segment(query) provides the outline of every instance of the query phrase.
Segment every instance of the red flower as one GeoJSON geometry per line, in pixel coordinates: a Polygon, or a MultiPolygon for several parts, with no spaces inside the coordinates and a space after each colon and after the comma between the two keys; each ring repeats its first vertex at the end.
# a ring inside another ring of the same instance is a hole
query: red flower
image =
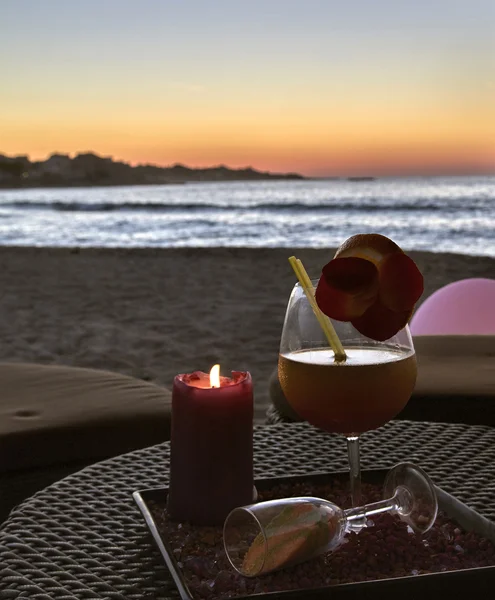
{"type": "Polygon", "coordinates": [[[324,314],[331,318],[342,321],[350,321],[356,329],[366,336],[379,341],[389,339],[407,324],[413,312],[414,305],[423,293],[423,277],[413,260],[409,257],[390,239],[378,234],[364,234],[351,237],[339,248],[333,260],[324,266],[320,280],[315,293],[316,302],[324,314]]]}

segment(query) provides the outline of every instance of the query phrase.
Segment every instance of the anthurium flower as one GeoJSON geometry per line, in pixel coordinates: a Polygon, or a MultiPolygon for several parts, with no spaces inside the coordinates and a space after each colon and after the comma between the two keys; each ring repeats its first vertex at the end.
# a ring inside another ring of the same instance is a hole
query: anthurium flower
{"type": "Polygon", "coordinates": [[[363,234],[354,236],[345,241],[337,251],[335,257],[324,268],[314,296],[321,311],[331,318],[342,321],[350,321],[358,331],[370,338],[381,341],[388,339],[394,335],[407,324],[413,312],[414,306],[423,292],[423,278],[414,261],[404,253],[400,247],[387,237],[377,234],[363,234]]]}

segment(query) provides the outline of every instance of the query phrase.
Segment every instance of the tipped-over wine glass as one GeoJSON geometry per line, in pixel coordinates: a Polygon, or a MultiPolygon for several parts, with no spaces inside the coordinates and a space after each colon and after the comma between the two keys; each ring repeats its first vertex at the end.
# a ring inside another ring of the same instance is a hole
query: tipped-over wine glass
{"type": "MultiPolygon", "coordinates": [[[[342,434],[347,440],[351,485],[351,498],[353,507],[361,504],[360,481],[359,434],[380,427],[396,416],[406,405],[414,388],[417,374],[416,358],[411,335],[407,326],[391,338],[382,342],[370,339],[355,329],[351,323],[330,320],[345,351],[346,361],[337,360],[302,286],[298,283],[294,286],[288,304],[281,339],[278,369],[280,384],[288,403],[299,417],[315,426],[329,432],[342,434]]],[[[308,281],[312,286],[311,294],[319,281],[308,281]]]]}
{"type": "Polygon", "coordinates": [[[243,576],[254,577],[305,561],[321,554],[335,550],[353,528],[353,523],[362,521],[371,516],[386,512],[395,513],[417,533],[423,533],[429,530],[435,521],[438,508],[437,497],[432,482],[422,469],[410,463],[399,463],[388,473],[383,490],[384,500],[345,510],[326,500],[313,497],[301,497],[271,500],[234,509],[225,520],[223,533],[225,551],[232,566],[243,576]]]}

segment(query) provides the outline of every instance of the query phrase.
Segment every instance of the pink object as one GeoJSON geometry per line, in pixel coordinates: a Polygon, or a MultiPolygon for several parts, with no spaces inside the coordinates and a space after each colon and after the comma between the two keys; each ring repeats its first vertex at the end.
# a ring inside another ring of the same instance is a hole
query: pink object
{"type": "Polygon", "coordinates": [[[221,525],[233,508],[253,502],[253,389],[250,372],[232,371],[232,378],[220,377],[220,387],[211,387],[208,374],[201,372],[177,375],[174,380],[172,398],[172,410],[170,480],[168,506],[172,518],[201,525],[221,525]]]}
{"type": "Polygon", "coordinates": [[[414,315],[410,324],[410,330],[413,335],[484,335],[495,334],[495,279],[472,278],[462,280],[449,284],[435,292],[423,302],[414,315]]]}

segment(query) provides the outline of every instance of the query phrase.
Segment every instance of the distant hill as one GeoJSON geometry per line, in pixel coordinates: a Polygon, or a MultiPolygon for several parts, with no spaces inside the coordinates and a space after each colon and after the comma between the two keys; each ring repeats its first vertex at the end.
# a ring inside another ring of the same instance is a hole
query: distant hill
{"type": "Polygon", "coordinates": [[[162,167],[147,164],[134,167],[124,162],[114,161],[112,157],[105,157],[92,153],[80,153],[72,158],[68,155],[55,153],[44,161],[31,162],[27,156],[9,156],[0,154],[0,187],[6,188],[19,187],[42,187],[116,185],[175,184],[179,183],[246,180],[271,180],[278,179],[301,180],[304,176],[294,173],[274,173],[258,171],[250,167],[242,169],[232,169],[223,165],[207,168],[195,169],[179,164],[168,167],[162,167]]]}

